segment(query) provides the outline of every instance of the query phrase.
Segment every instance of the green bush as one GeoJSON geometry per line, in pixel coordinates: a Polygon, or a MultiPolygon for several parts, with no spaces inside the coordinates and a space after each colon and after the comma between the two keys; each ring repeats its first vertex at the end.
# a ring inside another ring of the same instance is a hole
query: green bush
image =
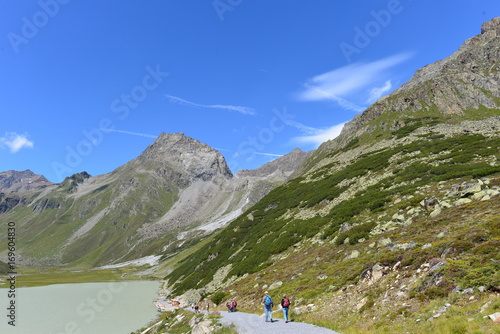
{"type": "Polygon", "coordinates": [[[211,298],[212,301],[215,305],[219,305],[222,301],[227,295],[225,292],[219,291],[220,292],[216,292],[211,298]]]}
{"type": "Polygon", "coordinates": [[[357,243],[359,239],[365,238],[365,239],[369,237],[370,232],[377,224],[373,222],[369,222],[367,223],[361,224],[353,226],[350,230],[344,232],[339,234],[336,240],[336,245],[338,246],[342,244],[346,238],[349,238],[349,243],[352,245],[357,243]]]}

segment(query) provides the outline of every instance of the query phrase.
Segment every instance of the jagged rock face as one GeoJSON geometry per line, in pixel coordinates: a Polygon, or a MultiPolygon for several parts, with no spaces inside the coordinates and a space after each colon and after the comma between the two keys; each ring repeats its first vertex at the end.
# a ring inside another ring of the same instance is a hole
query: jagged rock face
{"type": "Polygon", "coordinates": [[[224,157],[217,151],[209,146],[187,136],[182,133],[168,134],[162,133],[154,143],[152,144],[139,156],[137,160],[146,164],[151,161],[156,163],[160,162],[165,164],[165,168],[157,170],[160,173],[169,174],[170,172],[187,173],[189,183],[199,180],[206,181],[211,180],[218,181],[232,178],[232,173],[227,165],[224,157]]]}
{"type": "Polygon", "coordinates": [[[453,54],[449,57],[419,69],[410,80],[388,96],[382,98],[345,125],[341,135],[345,138],[354,133],[358,135],[371,130],[364,126],[372,120],[378,118],[384,113],[400,113],[404,111],[419,111],[435,108],[443,114],[462,115],[467,109],[476,109],[482,106],[493,109],[499,107],[500,92],[498,88],[500,81],[500,18],[496,18],[483,24],[480,34],[469,39],[453,54]]]}
{"type": "Polygon", "coordinates": [[[8,193],[19,192],[35,189],[47,186],[53,184],[47,180],[44,176],[35,174],[31,170],[19,171],[12,171],[0,172],[0,191],[8,193]]]}

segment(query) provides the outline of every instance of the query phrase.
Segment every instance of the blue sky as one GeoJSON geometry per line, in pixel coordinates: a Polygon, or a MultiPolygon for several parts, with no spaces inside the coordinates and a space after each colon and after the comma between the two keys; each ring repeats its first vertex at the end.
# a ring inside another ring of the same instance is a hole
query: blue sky
{"type": "Polygon", "coordinates": [[[304,0],[177,0],[123,1],[67,0],[0,0],[0,171],[29,169],[58,183],[71,174],[83,171],[96,175],[107,173],[135,158],[162,132],[182,132],[219,150],[225,156],[232,171],[255,168],[298,147],[306,151],[317,148],[321,142],[335,137],[344,124],[380,97],[403,84],[421,67],[450,55],[468,38],[480,33],[481,23],[500,15],[500,1],[475,1],[385,0],[362,1],[304,0]]]}

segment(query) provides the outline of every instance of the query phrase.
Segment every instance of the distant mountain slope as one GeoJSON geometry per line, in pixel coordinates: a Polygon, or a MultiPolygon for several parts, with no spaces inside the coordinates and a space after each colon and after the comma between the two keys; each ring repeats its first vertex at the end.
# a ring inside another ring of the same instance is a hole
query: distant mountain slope
{"type": "Polygon", "coordinates": [[[223,157],[218,151],[181,133],[171,134],[163,133],[138,157],[108,174],[93,177],[86,172],[78,173],[67,178],[61,184],[50,184],[43,188],[33,186],[27,187],[28,180],[44,180],[30,172],[4,172],[4,189],[15,189],[17,193],[0,193],[0,212],[2,219],[15,221],[18,229],[23,236],[18,242],[19,262],[24,265],[55,265],[68,264],[91,267],[127,261],[150,255],[172,255],[194,239],[201,238],[224,226],[261,198],[284,179],[280,177],[244,178],[234,178],[223,157]]]}
{"type": "Polygon", "coordinates": [[[19,171],[14,171],[10,170],[12,171],[0,172],[0,192],[10,193],[17,192],[21,192],[44,187],[53,184],[48,180],[43,176],[34,174],[31,170],[19,171]]]}
{"type": "Polygon", "coordinates": [[[241,170],[236,173],[236,177],[268,177],[272,175],[279,178],[283,180],[287,179],[292,173],[298,169],[307,158],[311,152],[304,152],[300,149],[297,148],[291,152],[268,163],[264,165],[253,170],[241,170]]]}
{"type": "Polygon", "coordinates": [[[455,289],[482,286],[483,291],[496,291],[500,285],[500,259],[497,251],[500,217],[494,208],[498,207],[500,184],[500,23],[498,18],[484,24],[481,34],[469,40],[452,56],[418,71],[407,84],[374,104],[347,124],[338,138],[323,144],[304,161],[300,175],[273,190],[231,223],[208,244],[192,253],[167,276],[174,294],[182,294],[186,301],[193,301],[219,291],[224,292],[228,299],[236,298],[249,309],[256,310],[263,291],[269,289],[276,295],[289,294],[297,301],[295,306],[320,323],[330,317],[334,323],[348,316],[350,324],[357,320],[358,310],[372,309],[363,322],[387,317],[407,305],[414,312],[422,312],[416,296],[424,300],[448,295],[455,289]],[[391,282],[404,279],[405,288],[395,288],[391,282]],[[390,277],[381,285],[373,283],[385,274],[390,277]],[[388,311],[382,315],[374,305],[382,305],[388,311]],[[430,267],[442,263],[431,272],[421,269],[430,267]],[[354,290],[352,299],[344,292],[354,290]]]}

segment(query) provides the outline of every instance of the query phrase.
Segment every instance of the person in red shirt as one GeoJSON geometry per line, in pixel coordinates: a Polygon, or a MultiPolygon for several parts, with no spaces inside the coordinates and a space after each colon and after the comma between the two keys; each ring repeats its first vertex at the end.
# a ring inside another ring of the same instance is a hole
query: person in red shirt
{"type": "Polygon", "coordinates": [[[288,323],[288,313],[290,304],[290,300],[285,296],[287,295],[283,295],[283,297],[281,301],[281,304],[284,316],[285,322],[286,323],[288,323]]]}

